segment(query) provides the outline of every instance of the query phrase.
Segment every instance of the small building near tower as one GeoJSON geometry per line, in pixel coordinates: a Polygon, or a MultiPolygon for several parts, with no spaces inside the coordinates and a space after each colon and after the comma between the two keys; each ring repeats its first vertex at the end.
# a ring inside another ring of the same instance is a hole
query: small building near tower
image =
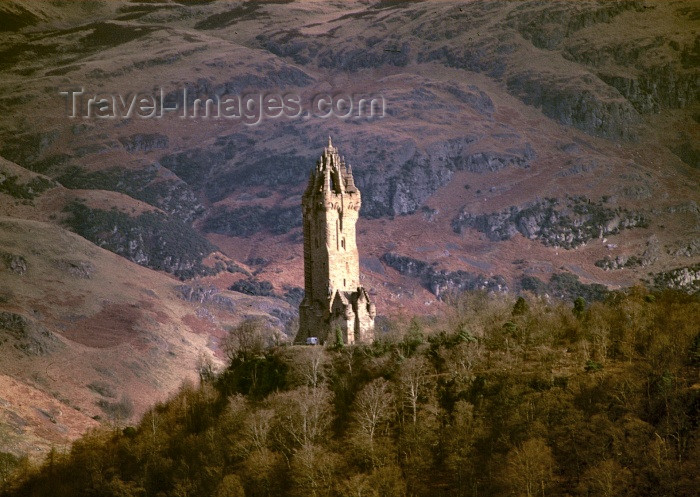
{"type": "Polygon", "coordinates": [[[351,168],[339,154],[329,138],[328,143],[310,176],[307,188],[302,198],[303,231],[304,239],[304,278],[305,296],[300,305],[299,316],[299,331],[295,341],[302,344],[307,343],[308,338],[316,337],[320,343],[336,342],[339,329],[345,344],[370,343],[374,340],[374,321],[376,314],[376,307],[365,288],[360,284],[359,257],[356,241],[356,225],[361,205],[361,194],[355,184],[351,168]]]}

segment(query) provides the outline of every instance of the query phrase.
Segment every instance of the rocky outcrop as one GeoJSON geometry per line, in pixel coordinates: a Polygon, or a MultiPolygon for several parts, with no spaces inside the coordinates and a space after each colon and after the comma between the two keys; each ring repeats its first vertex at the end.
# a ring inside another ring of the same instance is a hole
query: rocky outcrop
{"type": "Polygon", "coordinates": [[[132,170],[115,167],[103,170],[91,172],[75,167],[68,168],[57,180],[65,187],[73,189],[100,189],[120,192],[147,203],[164,211],[173,217],[183,222],[188,223],[203,213],[204,208],[189,185],[158,163],[154,163],[144,169],[132,170]]]}
{"type": "Polygon", "coordinates": [[[639,122],[639,117],[635,108],[616,91],[589,75],[577,76],[549,75],[533,71],[525,71],[511,76],[506,80],[508,92],[520,98],[524,103],[539,108],[547,116],[563,124],[576,127],[587,133],[615,139],[632,139],[636,137],[633,125],[639,122]]]}
{"type": "Polygon", "coordinates": [[[451,222],[455,233],[461,233],[467,228],[473,228],[486,234],[491,241],[508,240],[518,232],[527,238],[539,241],[545,245],[570,249],[585,244],[591,239],[617,233],[622,229],[647,226],[647,221],[642,215],[633,213],[619,207],[614,209],[606,206],[604,201],[594,203],[583,196],[566,198],[565,204],[554,198],[550,198],[520,206],[512,206],[504,211],[487,214],[472,214],[465,209],[451,222]]]}
{"type": "Polygon", "coordinates": [[[508,167],[527,168],[536,155],[530,144],[525,144],[508,152],[474,151],[473,138],[467,137],[434,142],[424,150],[417,149],[411,144],[407,144],[402,147],[401,154],[389,152],[380,154],[379,158],[385,165],[381,172],[371,163],[366,167],[359,167],[354,170],[357,185],[364,193],[361,215],[371,218],[410,214],[418,210],[426,199],[438,189],[449,182],[455,171],[468,171],[480,173],[493,172],[508,167]]]}
{"type": "Polygon", "coordinates": [[[527,275],[520,278],[520,289],[524,291],[529,291],[541,296],[547,296],[567,301],[572,301],[578,297],[582,297],[588,302],[605,299],[609,292],[606,286],[599,284],[585,284],[579,281],[579,276],[569,273],[554,273],[550,278],[549,282],[546,283],[536,277],[527,275]]]}
{"type": "Polygon", "coordinates": [[[283,234],[301,225],[301,209],[297,207],[275,207],[269,208],[253,205],[234,209],[222,208],[214,209],[203,224],[204,231],[231,236],[247,237],[261,231],[266,231],[276,235],[283,234]]]}
{"type": "Polygon", "coordinates": [[[683,291],[689,294],[700,294],[700,263],[690,266],[677,268],[667,271],[654,274],[652,278],[652,285],[657,288],[669,288],[683,291]]]}
{"type": "MultiPolygon", "coordinates": [[[[490,150],[480,146],[476,137],[468,136],[436,141],[424,148],[418,148],[412,140],[399,141],[376,136],[369,136],[348,143],[347,157],[358,157],[352,162],[356,185],[364,192],[361,216],[371,218],[409,214],[416,211],[431,194],[449,182],[455,171],[492,172],[508,167],[527,168],[536,156],[533,147],[516,135],[509,137],[507,150],[490,150]]],[[[282,152],[276,150],[260,151],[258,144],[247,135],[238,133],[217,139],[211,147],[171,155],[161,158],[161,163],[189,182],[189,177],[212,178],[202,185],[210,202],[219,201],[234,191],[247,187],[263,186],[267,189],[287,189],[305,176],[316,157],[304,155],[310,150],[314,140],[309,131],[288,130],[284,128],[279,131],[298,134],[298,147],[282,152]],[[309,149],[299,153],[308,143],[309,149]]],[[[246,236],[257,231],[268,230],[281,232],[275,225],[274,216],[283,216],[286,222],[279,226],[296,226],[301,219],[286,208],[250,206],[233,210],[215,210],[208,216],[207,230],[219,233],[234,233],[246,236]],[[239,223],[230,220],[243,219],[239,223]]]]}
{"type": "Polygon", "coordinates": [[[63,272],[74,278],[86,279],[90,279],[95,272],[95,268],[91,263],[87,261],[63,259],[60,259],[53,262],[54,266],[61,270],[63,272]]]}
{"type": "Polygon", "coordinates": [[[171,273],[184,279],[203,274],[210,274],[217,271],[203,264],[202,260],[215,249],[213,245],[187,225],[156,211],[146,212],[134,217],[116,210],[109,211],[89,208],[83,204],[75,202],[67,206],[65,210],[69,215],[66,224],[71,230],[98,245],[143,266],[171,273]]]}
{"type": "Polygon", "coordinates": [[[28,268],[26,259],[21,255],[9,253],[4,251],[0,250],[0,270],[8,270],[18,275],[24,275],[27,271],[28,268]]]}
{"type": "Polygon", "coordinates": [[[639,113],[657,113],[663,108],[683,108],[698,101],[698,74],[677,71],[672,65],[647,68],[642,74],[637,77],[610,75],[602,73],[598,75],[603,81],[617,89],[635,108],[639,113]]]}
{"type": "Polygon", "coordinates": [[[45,191],[56,186],[55,182],[47,178],[37,176],[28,181],[23,182],[16,176],[4,173],[0,171],[0,193],[4,193],[18,199],[23,199],[30,200],[35,198],[40,195],[45,191]]]}
{"type": "Polygon", "coordinates": [[[568,4],[564,2],[553,2],[549,4],[541,2],[525,2],[511,12],[508,20],[509,24],[515,26],[522,36],[530,41],[535,47],[548,50],[553,50],[560,46],[565,39],[580,30],[601,23],[608,23],[615,17],[627,11],[634,10],[641,10],[645,7],[638,1],[618,1],[616,2],[602,3],[582,2],[577,5],[568,4]]]}
{"type": "Polygon", "coordinates": [[[508,291],[507,281],[502,276],[498,275],[488,277],[483,275],[460,270],[454,271],[438,270],[426,262],[406,256],[402,256],[394,253],[386,253],[381,257],[381,261],[401,274],[410,277],[418,278],[425,287],[438,298],[443,298],[447,295],[472,290],[483,290],[501,292],[508,291]]]}
{"type": "Polygon", "coordinates": [[[674,246],[668,248],[667,251],[670,255],[676,256],[691,257],[695,256],[700,255],[700,239],[693,239],[686,243],[679,243],[674,246]]]}
{"type": "Polygon", "coordinates": [[[28,355],[45,355],[50,353],[60,346],[60,341],[50,332],[34,321],[20,314],[4,311],[0,313],[0,345],[6,342],[11,341],[16,349],[28,355]]]}
{"type": "Polygon", "coordinates": [[[167,136],[157,133],[153,133],[145,134],[139,133],[124,137],[120,137],[119,141],[128,152],[149,152],[153,150],[164,149],[168,147],[169,141],[167,136]]]}
{"type": "Polygon", "coordinates": [[[607,271],[626,268],[641,267],[645,267],[655,262],[658,258],[660,251],[658,239],[654,236],[647,240],[644,252],[640,255],[619,255],[613,258],[608,256],[595,262],[595,265],[607,271]]]}
{"type": "Polygon", "coordinates": [[[203,304],[210,304],[218,308],[228,312],[235,312],[237,307],[234,301],[230,298],[220,294],[220,290],[216,286],[212,285],[205,286],[196,284],[194,285],[185,284],[175,287],[178,297],[188,302],[203,304]]]}
{"type": "Polygon", "coordinates": [[[596,261],[595,265],[605,270],[605,271],[637,267],[643,267],[647,264],[640,256],[634,255],[629,256],[625,255],[619,255],[613,258],[609,256],[607,256],[596,261]]]}
{"type": "Polygon", "coordinates": [[[670,150],[680,159],[685,163],[694,168],[700,169],[700,150],[694,146],[692,142],[690,140],[684,141],[670,148],[670,150]]]}

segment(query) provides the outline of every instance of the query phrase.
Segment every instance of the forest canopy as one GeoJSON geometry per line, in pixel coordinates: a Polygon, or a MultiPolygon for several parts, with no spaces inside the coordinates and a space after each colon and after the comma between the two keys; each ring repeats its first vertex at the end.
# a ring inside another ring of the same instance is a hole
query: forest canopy
{"type": "Polygon", "coordinates": [[[40,466],[4,454],[0,459],[0,493],[5,496],[197,497],[358,496],[642,496],[694,496],[699,486],[700,333],[697,326],[700,298],[676,292],[651,293],[641,288],[611,293],[604,302],[552,302],[531,296],[519,298],[468,292],[453,302],[448,313],[436,318],[406,318],[390,321],[372,346],[268,346],[263,323],[247,322],[232,331],[227,350],[231,365],[219,374],[203,373],[200,385],[185,384],[173,398],[150,409],[137,426],[102,428],[88,433],[63,454],[53,450],[40,466]]]}

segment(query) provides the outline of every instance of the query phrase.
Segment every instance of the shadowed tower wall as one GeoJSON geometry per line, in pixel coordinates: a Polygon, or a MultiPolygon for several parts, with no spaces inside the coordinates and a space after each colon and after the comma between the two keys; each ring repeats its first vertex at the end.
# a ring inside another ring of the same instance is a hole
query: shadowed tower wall
{"type": "Polygon", "coordinates": [[[296,339],[297,343],[304,343],[308,337],[317,337],[321,342],[336,341],[336,330],[341,329],[344,343],[371,342],[374,337],[374,320],[376,309],[365,289],[360,285],[359,260],[355,227],[361,205],[361,195],[354,183],[351,167],[346,165],[329,138],[329,143],[310,175],[308,186],[302,198],[303,229],[304,235],[304,260],[305,296],[300,306],[300,328],[296,339]]]}

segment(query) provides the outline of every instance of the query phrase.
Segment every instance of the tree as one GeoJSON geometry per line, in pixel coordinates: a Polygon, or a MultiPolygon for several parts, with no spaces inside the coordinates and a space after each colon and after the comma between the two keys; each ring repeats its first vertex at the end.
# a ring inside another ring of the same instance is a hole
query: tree
{"type": "Polygon", "coordinates": [[[334,346],[337,348],[342,348],[344,347],[343,334],[342,330],[340,326],[336,326],[335,331],[335,342],[334,346]]]}
{"type": "Polygon", "coordinates": [[[307,386],[314,388],[321,386],[326,381],[326,373],[325,368],[328,361],[327,353],[323,347],[317,346],[315,347],[306,347],[299,349],[293,349],[290,353],[285,355],[285,361],[289,368],[288,378],[292,385],[307,386]]]}
{"type": "Polygon", "coordinates": [[[516,301],[513,308],[512,312],[512,316],[517,316],[525,314],[529,309],[527,302],[522,296],[519,296],[516,301]]]}
{"type": "Polygon", "coordinates": [[[265,337],[264,339],[265,324],[264,320],[257,318],[248,318],[236,327],[230,329],[222,344],[222,348],[231,363],[237,359],[246,360],[259,355],[264,351],[265,347],[265,337]]]}
{"type": "Polygon", "coordinates": [[[331,394],[326,388],[322,387],[317,388],[303,387],[298,389],[277,394],[270,400],[275,412],[275,437],[277,442],[288,456],[301,447],[308,446],[318,443],[326,436],[331,420],[331,394]]]}
{"type": "Polygon", "coordinates": [[[241,474],[244,480],[246,491],[246,497],[277,497],[284,494],[283,489],[287,479],[287,475],[286,470],[287,466],[281,453],[265,449],[253,451],[243,463],[242,472],[241,474]]]}
{"type": "Polygon", "coordinates": [[[408,409],[412,423],[416,425],[419,404],[421,399],[427,392],[427,388],[430,382],[429,374],[430,370],[430,366],[424,356],[415,356],[407,359],[402,363],[399,372],[398,382],[400,390],[400,395],[403,407],[408,409]]]}
{"type": "Polygon", "coordinates": [[[0,452],[0,493],[7,489],[11,480],[11,477],[16,467],[19,463],[19,459],[12,454],[4,452],[0,452]]]}
{"type": "Polygon", "coordinates": [[[245,497],[245,493],[239,477],[234,474],[230,474],[224,476],[217,488],[215,495],[215,497],[245,497]]]}
{"type": "Polygon", "coordinates": [[[587,494],[604,497],[620,497],[627,494],[628,484],[631,476],[630,471],[623,467],[616,461],[610,459],[606,459],[588,470],[584,476],[583,480],[587,494]]]}
{"type": "Polygon", "coordinates": [[[201,352],[198,357],[196,365],[196,370],[198,374],[201,383],[209,382],[209,383],[213,382],[216,376],[214,369],[214,364],[212,360],[210,355],[204,352],[201,352]]]}
{"type": "Polygon", "coordinates": [[[335,482],[335,469],[338,464],[338,456],[318,445],[306,444],[299,448],[295,453],[291,465],[292,495],[300,497],[317,497],[330,496],[335,482]]]}
{"type": "Polygon", "coordinates": [[[525,441],[520,447],[515,447],[507,454],[505,473],[507,484],[515,494],[519,496],[534,497],[539,495],[543,496],[552,476],[554,461],[551,450],[544,440],[539,437],[525,441]]]}
{"type": "Polygon", "coordinates": [[[340,495],[347,497],[378,497],[377,489],[373,487],[368,475],[361,473],[359,474],[355,474],[340,484],[340,495]]]}
{"type": "Polygon", "coordinates": [[[583,297],[579,296],[574,301],[573,314],[577,319],[582,320],[585,315],[586,307],[586,301],[583,297]]]}
{"type": "Polygon", "coordinates": [[[369,440],[370,446],[374,445],[373,444],[376,432],[381,423],[385,422],[390,417],[392,398],[388,382],[384,378],[379,378],[372,381],[363,388],[357,395],[353,408],[353,417],[357,431],[365,435],[369,440]]]}

